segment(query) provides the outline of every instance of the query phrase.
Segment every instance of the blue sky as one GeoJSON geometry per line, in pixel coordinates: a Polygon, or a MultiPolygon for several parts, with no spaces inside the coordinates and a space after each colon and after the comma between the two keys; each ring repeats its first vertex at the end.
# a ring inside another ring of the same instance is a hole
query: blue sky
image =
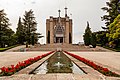
{"type": "MultiPolygon", "coordinates": [[[[106,13],[101,10],[101,9],[104,5],[105,7],[105,2],[109,0],[0,0],[0,9],[4,9],[7,14],[7,16],[10,20],[10,22],[12,25],[10,26],[15,32],[16,30],[19,16],[23,17],[24,13],[29,10],[32,9],[34,12],[36,18],[37,24],[38,22],[37,28],[38,30],[36,31],[42,33],[43,36],[45,36],[46,26],[46,18],[49,18],[49,16],[53,16],[57,17],[58,15],[58,9],[61,9],[61,16],[64,16],[64,7],[67,6],[68,8],[68,14],[73,20],[73,43],[77,43],[81,41],[83,41],[83,39],[82,37],[87,24],[87,21],[89,21],[90,25],[92,31],[97,31],[102,30],[101,27],[102,26],[104,26],[104,22],[101,21],[101,16],[102,16],[106,13]],[[71,14],[73,15],[70,15],[71,14]]],[[[45,37],[39,40],[41,43],[45,43],[46,41],[45,37]]]]}

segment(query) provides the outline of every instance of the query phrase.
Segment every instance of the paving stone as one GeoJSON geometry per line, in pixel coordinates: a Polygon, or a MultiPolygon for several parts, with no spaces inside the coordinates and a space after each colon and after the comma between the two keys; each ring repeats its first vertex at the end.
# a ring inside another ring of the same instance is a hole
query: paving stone
{"type": "Polygon", "coordinates": [[[44,75],[42,74],[36,74],[38,75],[34,75],[31,79],[32,80],[57,80],[57,75],[55,74],[48,74],[44,75]]]}
{"type": "Polygon", "coordinates": [[[120,61],[119,63],[120,59],[120,52],[70,52],[76,54],[87,59],[92,61],[99,65],[101,65],[101,66],[109,68],[111,70],[120,74],[120,61]]]}
{"type": "MultiPolygon", "coordinates": [[[[77,60],[73,58],[69,58],[71,59],[78,64],[78,65],[84,69],[86,69],[87,71],[89,73],[93,73],[92,75],[88,74],[86,75],[69,74],[50,74],[40,75],[42,74],[37,75],[21,74],[14,75],[12,76],[0,77],[0,80],[102,80],[104,79],[100,78],[100,74],[98,74],[99,78],[95,75],[97,74],[92,72],[96,72],[95,70],[91,70],[91,71],[88,70],[87,69],[89,68],[77,60]]],[[[116,52],[70,52],[76,54],[80,56],[90,60],[101,65],[105,67],[110,68],[110,70],[112,70],[116,72],[116,70],[119,74],[120,70],[120,53],[116,52]]],[[[40,52],[1,52],[0,55],[0,67],[5,66],[10,66],[11,64],[15,64],[14,65],[18,63],[19,61],[23,61],[29,58],[39,56],[37,55],[41,55],[48,52],[48,51],[46,52],[42,51],[40,52]]],[[[106,77],[106,80],[120,80],[120,78],[112,77],[106,77]]]]}

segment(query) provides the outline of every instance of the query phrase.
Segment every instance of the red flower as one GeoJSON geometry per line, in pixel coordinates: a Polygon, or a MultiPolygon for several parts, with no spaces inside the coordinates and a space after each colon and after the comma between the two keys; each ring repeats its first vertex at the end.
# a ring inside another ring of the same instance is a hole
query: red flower
{"type": "Polygon", "coordinates": [[[5,67],[3,67],[1,69],[3,73],[5,71],[5,67]]]}
{"type": "Polygon", "coordinates": [[[11,68],[14,69],[15,68],[14,65],[11,65],[11,68]]]}
{"type": "Polygon", "coordinates": [[[20,65],[18,63],[15,67],[16,70],[17,68],[17,71],[20,67],[20,65]]]}
{"type": "Polygon", "coordinates": [[[32,58],[30,58],[24,61],[20,62],[17,63],[19,64],[15,65],[17,66],[11,65],[11,67],[4,67],[0,68],[1,72],[0,73],[4,72],[3,73],[2,75],[4,76],[5,75],[11,75],[16,71],[18,71],[23,68],[31,64],[36,61],[37,61],[46,56],[54,52],[55,51],[52,51],[46,54],[43,54],[43,55],[32,58]]]}
{"type": "Polygon", "coordinates": [[[7,72],[9,72],[9,68],[5,68],[5,72],[9,73],[7,72]]]}
{"type": "Polygon", "coordinates": [[[74,54],[70,53],[66,51],[63,51],[67,54],[68,54],[77,59],[88,65],[92,67],[96,70],[97,70],[102,73],[106,75],[106,76],[110,75],[108,76],[114,76],[112,75],[116,76],[120,76],[120,75],[117,74],[111,71],[110,71],[106,68],[100,67],[102,66],[97,65],[93,62],[89,60],[86,59],[74,54]]]}
{"type": "Polygon", "coordinates": [[[106,68],[104,68],[102,69],[106,72],[108,72],[110,71],[106,68]]]}

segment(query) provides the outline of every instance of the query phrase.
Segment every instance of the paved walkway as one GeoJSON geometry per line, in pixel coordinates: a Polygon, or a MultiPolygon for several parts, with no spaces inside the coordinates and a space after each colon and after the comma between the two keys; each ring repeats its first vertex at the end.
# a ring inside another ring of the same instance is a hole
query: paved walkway
{"type": "MultiPolygon", "coordinates": [[[[82,80],[84,80],[84,78],[88,78],[88,80],[120,80],[120,78],[117,77],[108,77],[108,76],[105,76],[103,74],[100,73],[89,66],[81,62],[78,60],[69,55],[65,54],[88,74],[87,75],[84,75],[83,79],[82,80]]],[[[80,80],[81,80],[81,79],[80,80]]]]}
{"type": "MultiPolygon", "coordinates": [[[[33,75],[23,74],[17,75],[6,77],[4,77],[0,78],[0,80],[104,80],[102,78],[100,79],[88,78],[88,76],[84,75],[72,74],[68,74],[62,73],[64,74],[57,73],[59,74],[47,74],[45,75],[41,74],[33,75]]],[[[111,79],[105,79],[108,80],[117,80],[113,78],[111,79]]],[[[119,79],[118,78],[118,80],[119,80],[119,79]]]]}
{"type": "MultiPolygon", "coordinates": [[[[112,69],[112,70],[116,70],[118,73],[120,70],[120,62],[119,64],[120,58],[120,53],[116,52],[70,52],[76,54],[85,58],[93,61],[97,63],[112,69]]],[[[1,77],[0,80],[104,80],[102,79],[92,79],[94,78],[87,76],[89,75],[85,75],[71,74],[53,74],[41,75],[43,74],[39,75],[36,75],[32,76],[34,75],[22,74],[18,74],[16,75],[15,75],[7,77],[1,77]]],[[[29,58],[44,54],[44,53],[48,53],[46,52],[1,52],[0,55],[0,67],[5,66],[10,66],[12,64],[16,64],[20,61],[23,61],[29,58]]],[[[108,78],[105,80],[120,80],[120,77],[119,79],[112,77],[114,78],[108,78]]],[[[75,61],[76,63],[76,60],[75,61]]]]}
{"type": "Polygon", "coordinates": [[[120,75],[120,52],[70,52],[76,54],[89,60],[91,60],[98,64],[108,68],[111,70],[115,71],[116,72],[117,71],[120,75]]]}
{"type": "Polygon", "coordinates": [[[33,52],[35,53],[31,52],[0,52],[0,67],[7,66],[16,65],[18,62],[23,61],[27,59],[41,55],[46,53],[48,52],[43,51],[45,52],[33,52]]]}

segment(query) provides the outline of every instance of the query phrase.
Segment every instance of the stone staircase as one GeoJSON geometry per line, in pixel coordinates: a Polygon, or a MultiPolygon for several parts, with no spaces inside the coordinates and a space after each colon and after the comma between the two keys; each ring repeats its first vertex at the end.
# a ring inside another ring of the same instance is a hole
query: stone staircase
{"type": "MultiPolygon", "coordinates": [[[[63,43],[65,44],[59,43],[55,44],[50,44],[40,45],[36,45],[36,46],[29,49],[29,51],[47,51],[60,50],[73,51],[94,51],[94,49],[87,47],[83,45],[69,44],[67,44],[63,43]]],[[[100,50],[95,50],[98,51],[100,50]]]]}

